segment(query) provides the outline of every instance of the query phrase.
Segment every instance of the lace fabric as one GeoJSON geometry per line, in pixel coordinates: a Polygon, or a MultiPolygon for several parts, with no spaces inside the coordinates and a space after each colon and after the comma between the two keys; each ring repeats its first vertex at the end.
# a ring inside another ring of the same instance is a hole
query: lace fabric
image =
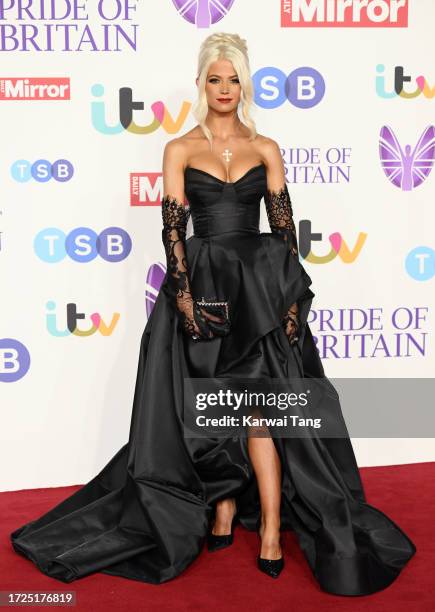
{"type": "MultiPolygon", "coordinates": [[[[277,190],[271,190],[267,189],[265,195],[265,203],[268,220],[271,232],[280,235],[284,241],[288,243],[290,251],[294,257],[298,258],[298,244],[296,230],[293,217],[293,212],[291,200],[286,182],[283,187],[277,190]]],[[[298,314],[298,305],[296,301],[289,308],[282,321],[284,329],[290,344],[297,343],[300,326],[298,314]]]]}
{"type": "Polygon", "coordinates": [[[295,225],[293,218],[293,212],[291,200],[286,183],[282,188],[275,191],[267,190],[265,197],[265,202],[267,215],[271,231],[281,235],[285,241],[289,242],[289,248],[294,256],[298,257],[298,245],[295,225]]]}
{"type": "MultiPolygon", "coordinates": [[[[197,301],[193,299],[191,290],[185,248],[187,223],[190,217],[190,207],[186,206],[175,198],[168,195],[162,198],[162,218],[163,222],[162,239],[166,253],[168,276],[168,286],[171,288],[176,301],[177,312],[181,320],[183,328],[194,340],[205,339],[210,339],[214,337],[213,329],[217,333],[228,333],[227,327],[221,330],[213,325],[203,314],[197,301]]],[[[276,191],[267,190],[265,197],[266,210],[271,231],[281,236],[289,245],[289,249],[293,256],[298,257],[298,245],[290,196],[286,183],[282,188],[276,191]]],[[[296,301],[289,308],[282,320],[283,327],[290,343],[297,342],[300,325],[298,314],[298,305],[296,301]]]]}
{"type": "MultiPolygon", "coordinates": [[[[181,203],[175,198],[168,195],[162,198],[161,205],[163,226],[162,233],[162,240],[166,254],[168,277],[168,284],[176,301],[177,313],[181,321],[183,329],[194,341],[211,339],[216,335],[224,335],[228,333],[228,321],[215,316],[213,321],[203,314],[204,308],[200,308],[202,304],[193,298],[191,290],[185,245],[187,224],[190,217],[190,207],[181,203]]],[[[208,310],[214,310],[211,306],[208,310]]]]}
{"type": "Polygon", "coordinates": [[[193,301],[190,286],[185,249],[186,229],[190,214],[190,208],[179,202],[176,198],[165,196],[161,200],[163,226],[162,233],[162,240],[166,254],[168,277],[168,285],[172,291],[175,298],[178,313],[185,331],[192,336],[196,333],[193,314],[193,301]]]}

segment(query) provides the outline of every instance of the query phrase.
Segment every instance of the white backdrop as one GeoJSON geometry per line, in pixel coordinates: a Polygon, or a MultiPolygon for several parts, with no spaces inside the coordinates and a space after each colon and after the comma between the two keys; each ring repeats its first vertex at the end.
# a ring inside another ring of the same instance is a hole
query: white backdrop
{"type": "MultiPolygon", "coordinates": [[[[434,121],[434,100],[423,93],[410,99],[401,96],[381,97],[376,89],[377,64],[384,65],[385,91],[393,92],[395,66],[402,66],[411,80],[403,85],[406,92],[416,91],[416,77],[425,76],[428,89],[435,83],[432,25],[435,19],[435,3],[431,0],[410,0],[407,28],[377,27],[280,27],[280,0],[265,3],[236,0],[224,18],[208,28],[198,28],[180,15],[171,0],[129,2],[137,7],[127,28],[136,23],[137,47],[135,51],[120,39],[120,51],[102,51],[101,19],[95,13],[96,2],[88,2],[89,23],[101,50],[63,51],[58,39],[54,51],[3,51],[0,103],[2,125],[0,223],[1,316],[0,320],[1,490],[85,483],[127,442],[141,335],[146,323],[145,296],[149,267],[164,260],[159,201],[132,206],[131,176],[140,172],[142,189],[151,186],[154,173],[160,173],[164,143],[190,129],[195,123],[191,113],[173,134],[162,126],[145,135],[121,129],[115,134],[106,134],[95,127],[102,110],[92,105],[102,101],[106,125],[115,127],[119,121],[119,89],[132,88],[133,101],[142,101],[145,109],[132,112],[136,125],[147,125],[152,121],[151,104],[161,100],[173,119],[178,116],[183,102],[194,103],[197,51],[202,40],[213,31],[236,32],[247,39],[253,75],[264,69],[263,80],[256,85],[259,103],[253,111],[259,132],[277,140],[283,150],[317,149],[321,164],[293,175],[292,163],[287,165],[296,223],[309,219],[313,233],[321,233],[321,240],[312,243],[312,251],[319,256],[331,252],[328,236],[339,231],[352,251],[361,232],[368,236],[354,261],[346,264],[340,255],[325,264],[302,261],[313,282],[313,318],[330,309],[335,321],[340,309],[380,309],[383,326],[384,351],[379,350],[379,331],[365,329],[366,355],[351,331],[321,329],[316,318],[311,324],[328,377],[434,377],[434,223],[435,170],[414,190],[394,186],[386,177],[379,158],[379,134],[383,125],[391,126],[403,149],[407,143],[413,149],[424,130],[434,121]],[[46,248],[48,236],[86,227],[98,234],[109,227],[122,228],[131,239],[131,252],[116,263],[98,256],[87,262],[74,260],[69,254],[55,262],[46,248]],[[308,108],[286,101],[276,108],[265,108],[276,100],[277,89],[272,77],[276,69],[287,75],[302,67],[307,74],[317,71],[325,83],[325,96],[308,108]],[[4,100],[3,78],[70,78],[70,100],[4,100]],[[73,302],[87,318],[78,320],[78,329],[90,329],[90,313],[99,312],[107,325],[116,312],[120,316],[111,334],[55,336],[47,315],[55,313],[57,330],[66,330],[66,305],[73,302]],[[53,161],[67,159],[75,170],[67,181],[43,180],[43,163],[35,177],[25,180],[29,167],[38,160],[53,161]],[[420,329],[401,330],[402,354],[394,354],[396,333],[390,318],[395,310],[425,313],[420,329]],[[332,149],[345,150],[348,158],[338,165],[348,177],[328,178],[326,156],[332,149]],[[429,256],[416,277],[416,257],[410,252],[424,247],[429,256]],[[348,358],[344,353],[345,336],[352,334],[348,358]],[[101,98],[92,89],[97,83],[105,88],[101,98]],[[335,353],[322,351],[335,342],[335,353]],[[28,369],[25,365],[26,350],[31,360],[28,369]]],[[[435,460],[435,440],[429,439],[353,439],[359,466],[435,460]]],[[[14,15],[0,15],[0,24],[23,25],[14,15]]],[[[56,23],[47,19],[36,22],[42,37],[43,23],[56,23]]],[[[262,230],[268,231],[266,216],[262,210],[262,230]]]]}

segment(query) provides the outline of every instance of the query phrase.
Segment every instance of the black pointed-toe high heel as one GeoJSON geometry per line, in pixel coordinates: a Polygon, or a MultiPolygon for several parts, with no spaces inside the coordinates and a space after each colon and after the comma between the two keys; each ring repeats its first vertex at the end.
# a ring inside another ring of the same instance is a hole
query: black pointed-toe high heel
{"type": "MultiPolygon", "coordinates": [[[[257,557],[257,565],[260,570],[269,576],[273,578],[278,578],[284,566],[284,560],[283,556],[275,560],[262,558],[259,554],[257,557]]],[[[261,520],[261,516],[257,522],[257,532],[261,540],[260,532],[261,520]]]]}
{"type": "Polygon", "coordinates": [[[260,570],[266,574],[273,578],[278,578],[284,566],[284,558],[282,557],[276,560],[265,559],[259,556],[257,558],[257,565],[260,570]]]}
{"type": "Polygon", "coordinates": [[[232,545],[233,541],[233,527],[230,534],[222,535],[215,535],[210,532],[207,537],[207,541],[208,551],[213,552],[217,551],[232,545]]]}
{"type": "Polygon", "coordinates": [[[236,507],[232,522],[230,534],[218,535],[213,534],[212,531],[213,527],[212,526],[207,536],[207,546],[209,552],[214,552],[220,550],[229,546],[233,544],[234,536],[234,528],[237,521],[237,517],[238,509],[237,511],[237,504],[236,507]]]}

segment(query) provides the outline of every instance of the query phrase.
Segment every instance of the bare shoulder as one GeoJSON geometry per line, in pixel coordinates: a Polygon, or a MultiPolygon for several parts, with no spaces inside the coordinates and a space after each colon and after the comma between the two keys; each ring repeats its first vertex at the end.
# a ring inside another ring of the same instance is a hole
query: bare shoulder
{"type": "Polygon", "coordinates": [[[255,140],[258,151],[263,158],[267,165],[276,163],[282,159],[280,148],[277,142],[273,139],[269,137],[259,134],[258,133],[255,140]]]}
{"type": "Polygon", "coordinates": [[[278,190],[284,185],[285,179],[285,170],[282,156],[280,148],[277,142],[271,138],[261,135],[257,135],[256,142],[258,138],[257,149],[266,166],[268,187],[271,190],[278,190]]]}
{"type": "Polygon", "coordinates": [[[197,150],[199,141],[204,141],[205,137],[199,126],[196,126],[184,134],[167,142],[165,146],[164,155],[164,160],[171,160],[177,164],[181,164],[183,167],[187,165],[187,161],[190,155],[197,150]]]}
{"type": "Polygon", "coordinates": [[[166,143],[164,148],[162,169],[163,179],[163,191],[164,195],[176,200],[180,203],[184,201],[184,167],[186,155],[186,150],[184,142],[181,138],[174,138],[166,143]]]}
{"type": "Polygon", "coordinates": [[[164,162],[168,162],[172,164],[178,164],[182,163],[187,151],[186,147],[186,143],[184,142],[182,137],[178,137],[171,140],[167,142],[164,148],[164,162]]]}

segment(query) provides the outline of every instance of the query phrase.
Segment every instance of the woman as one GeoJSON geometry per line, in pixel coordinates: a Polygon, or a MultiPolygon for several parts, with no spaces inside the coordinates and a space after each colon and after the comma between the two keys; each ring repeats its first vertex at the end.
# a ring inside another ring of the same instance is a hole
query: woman
{"type": "MultiPolygon", "coordinates": [[[[235,381],[241,379],[320,380],[329,388],[307,320],[314,293],[309,288],[311,280],[299,261],[295,228],[280,150],[272,139],[257,134],[249,110],[253,98],[246,44],[238,35],[214,34],[205,39],[200,51],[197,83],[199,94],[195,110],[198,126],[166,145],[163,161],[162,238],[167,258],[167,273],[142,337],[129,439],[101,472],[81,489],[41,517],[10,534],[15,550],[31,559],[43,572],[67,583],[96,571],[159,584],[176,576],[196,558],[206,537],[210,552],[230,546],[236,519],[247,529],[258,530],[261,540],[257,558],[258,569],[276,579],[285,566],[279,536],[282,529],[293,529],[315,578],[323,590],[340,595],[363,595],[383,589],[393,581],[416,550],[414,544],[392,520],[366,502],[352,447],[346,431],[342,437],[281,437],[274,427],[248,426],[239,436],[186,435],[184,398],[187,393],[186,378],[235,381]],[[271,232],[259,233],[260,201],[264,198],[271,232]],[[186,225],[191,214],[195,234],[186,240],[186,225]]],[[[318,411],[336,424],[343,421],[338,401],[331,408],[320,401],[318,411]]]]}

